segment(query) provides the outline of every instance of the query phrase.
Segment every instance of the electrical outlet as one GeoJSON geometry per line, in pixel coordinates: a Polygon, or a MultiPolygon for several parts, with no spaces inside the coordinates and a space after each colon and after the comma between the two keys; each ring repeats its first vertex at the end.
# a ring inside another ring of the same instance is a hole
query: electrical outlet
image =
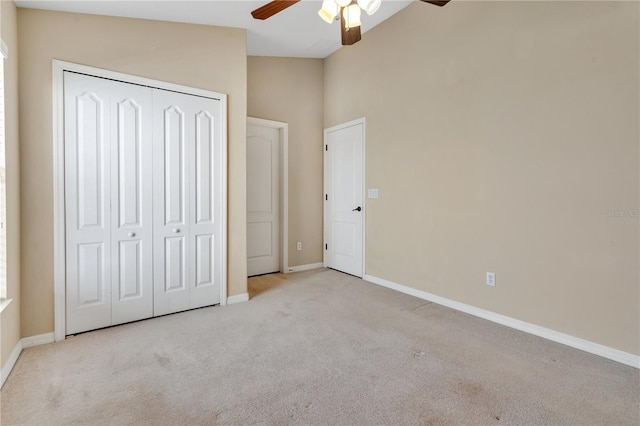
{"type": "Polygon", "coordinates": [[[490,286],[495,286],[496,284],[496,274],[492,272],[487,272],[486,275],[486,284],[490,286]]]}
{"type": "Polygon", "coordinates": [[[302,249],[302,244],[301,242],[297,242],[297,246],[296,247],[297,251],[301,251],[302,249]]]}

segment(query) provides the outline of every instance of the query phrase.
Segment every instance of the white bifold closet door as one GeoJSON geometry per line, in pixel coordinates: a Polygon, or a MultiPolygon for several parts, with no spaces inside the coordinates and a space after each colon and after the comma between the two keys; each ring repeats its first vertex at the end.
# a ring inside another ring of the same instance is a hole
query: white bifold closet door
{"type": "Polygon", "coordinates": [[[66,334],[70,334],[219,303],[222,277],[222,135],[222,113],[220,100],[173,92],[73,73],[64,72],[65,106],[66,307],[66,334]]]}
{"type": "Polygon", "coordinates": [[[67,288],[66,295],[66,313],[67,335],[153,316],[152,235],[152,165],[150,161],[152,150],[152,92],[144,87],[65,72],[65,172],[67,288]]]}
{"type": "Polygon", "coordinates": [[[154,261],[155,289],[154,295],[155,316],[173,312],[220,303],[221,260],[222,242],[220,237],[222,180],[217,177],[222,167],[221,143],[214,143],[220,138],[221,120],[219,101],[173,92],[157,90],[154,94],[154,217],[155,238],[154,261]]]}

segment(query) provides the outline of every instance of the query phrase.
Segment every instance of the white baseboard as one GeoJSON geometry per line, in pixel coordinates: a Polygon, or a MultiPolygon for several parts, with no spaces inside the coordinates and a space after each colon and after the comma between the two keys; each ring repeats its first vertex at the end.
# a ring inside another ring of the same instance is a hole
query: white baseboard
{"type": "Polygon", "coordinates": [[[288,267],[287,273],[288,272],[298,272],[311,270],[320,268],[324,267],[322,262],[319,263],[308,264],[306,265],[292,266],[288,267]]]}
{"type": "Polygon", "coordinates": [[[54,343],[54,333],[53,332],[27,337],[21,339],[22,343],[22,348],[25,349],[31,347],[50,343],[54,343]]]}
{"type": "Polygon", "coordinates": [[[20,339],[14,348],[8,360],[2,368],[0,375],[0,388],[2,388],[5,382],[15,365],[23,349],[54,342],[54,333],[47,333],[39,335],[33,336],[20,339]]]}
{"type": "Polygon", "coordinates": [[[1,389],[16,363],[22,350],[22,340],[19,340],[12,352],[9,358],[5,364],[2,368],[0,375],[0,389],[1,389]]]}
{"type": "Polygon", "coordinates": [[[370,275],[365,275],[363,279],[369,282],[429,301],[518,330],[600,356],[627,365],[640,369],[640,357],[632,354],[566,334],[489,311],[432,294],[370,275]]]}
{"type": "MultiPolygon", "coordinates": [[[[0,313],[6,308],[10,305],[13,300],[14,299],[0,299],[0,313]]],[[[0,41],[1,43],[1,39],[0,41]]]]}
{"type": "Polygon", "coordinates": [[[227,300],[226,304],[228,305],[232,304],[241,303],[249,301],[249,294],[247,293],[242,293],[242,294],[231,296],[227,298],[227,300]]]}

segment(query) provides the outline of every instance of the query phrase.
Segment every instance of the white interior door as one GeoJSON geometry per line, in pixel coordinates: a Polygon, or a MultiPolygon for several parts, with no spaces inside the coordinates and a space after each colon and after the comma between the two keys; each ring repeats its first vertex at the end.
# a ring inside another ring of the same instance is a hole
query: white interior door
{"type": "Polygon", "coordinates": [[[278,272],[280,268],[280,135],[280,129],[256,125],[247,125],[247,266],[249,276],[278,272]]]}
{"type": "Polygon", "coordinates": [[[222,303],[225,283],[226,135],[226,96],[194,89],[193,95],[175,92],[176,86],[170,85],[168,90],[152,88],[153,81],[133,83],[116,81],[125,75],[88,76],[84,66],[76,72],[59,69],[56,80],[63,94],[60,104],[64,139],[58,139],[56,151],[64,154],[63,179],[57,181],[57,206],[62,206],[64,222],[55,229],[63,234],[64,255],[56,258],[56,266],[64,271],[63,279],[56,277],[56,337],[90,330],[184,310],[222,303]]]}
{"type": "Polygon", "coordinates": [[[221,303],[220,291],[222,283],[222,212],[224,201],[222,197],[223,191],[221,175],[223,170],[222,157],[222,109],[220,100],[186,95],[182,95],[190,107],[186,109],[190,115],[193,132],[193,143],[192,166],[190,170],[190,179],[189,224],[191,243],[188,262],[191,278],[189,282],[190,290],[190,309],[221,303]]]}
{"type": "Polygon", "coordinates": [[[222,139],[221,106],[219,100],[154,89],[154,235],[154,271],[155,275],[154,312],[156,316],[198,307],[220,303],[222,234],[221,220],[223,200],[220,174],[222,169],[222,139]]]}
{"type": "Polygon", "coordinates": [[[363,183],[364,163],[363,151],[364,147],[364,122],[355,122],[325,130],[325,153],[324,157],[325,193],[325,251],[324,262],[325,266],[360,277],[364,275],[363,265],[364,205],[363,183]]]}
{"type": "Polygon", "coordinates": [[[198,307],[216,304],[221,302],[222,268],[223,162],[222,106],[220,100],[166,91],[73,73],[65,73],[65,112],[66,274],[66,335],[198,307]]]}
{"type": "Polygon", "coordinates": [[[110,199],[111,194],[109,141],[111,128],[110,82],[106,80],[93,81],[84,75],[65,73],[65,183],[66,251],[66,335],[111,325],[111,303],[110,232],[111,222],[110,199]]]}
{"type": "Polygon", "coordinates": [[[110,149],[111,167],[111,218],[112,324],[114,325],[151,317],[153,313],[153,262],[152,185],[152,163],[148,160],[152,155],[152,92],[149,88],[125,83],[111,82],[110,94],[112,101],[112,128],[110,149]]]}
{"type": "Polygon", "coordinates": [[[65,73],[65,159],[67,252],[67,311],[67,334],[69,334],[150,317],[153,310],[152,279],[151,164],[142,160],[149,157],[151,152],[151,91],[143,87],[72,73],[65,73]]]}

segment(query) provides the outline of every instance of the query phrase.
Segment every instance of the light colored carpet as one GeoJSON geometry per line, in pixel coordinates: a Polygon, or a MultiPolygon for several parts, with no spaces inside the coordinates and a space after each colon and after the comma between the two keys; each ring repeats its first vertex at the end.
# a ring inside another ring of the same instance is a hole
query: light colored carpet
{"type": "Polygon", "coordinates": [[[125,424],[166,425],[201,424],[515,424],[576,424],[583,425],[640,424],[640,373],[636,369],[507,328],[326,269],[293,274],[258,277],[250,280],[251,301],[243,304],[201,309],[79,335],[63,342],[25,349],[1,393],[2,425],[125,424]]]}

